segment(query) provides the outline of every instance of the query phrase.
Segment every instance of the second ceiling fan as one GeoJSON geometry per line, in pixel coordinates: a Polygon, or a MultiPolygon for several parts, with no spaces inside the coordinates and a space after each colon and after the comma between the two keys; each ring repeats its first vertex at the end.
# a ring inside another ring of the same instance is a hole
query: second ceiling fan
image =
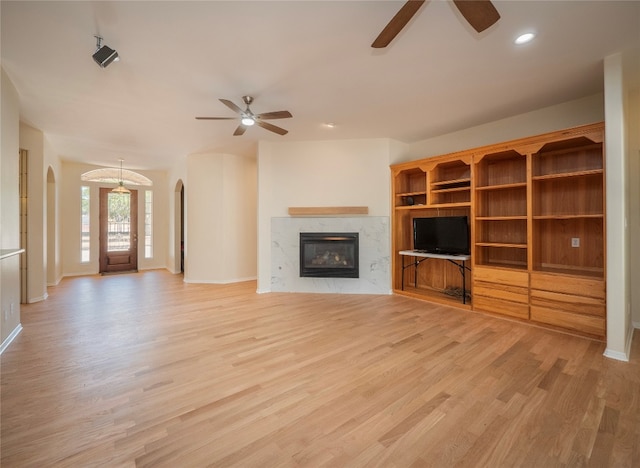
{"type": "MultiPolygon", "coordinates": [[[[481,32],[493,25],[499,20],[500,16],[498,12],[490,0],[453,0],[453,2],[466,20],[477,32],[481,32]]],[[[396,37],[416,13],[426,0],[408,0],[382,31],[372,44],[372,48],[385,48],[396,37]]]]}
{"type": "MultiPolygon", "coordinates": [[[[292,114],[288,111],[278,111],[255,114],[250,110],[250,105],[253,101],[252,96],[243,96],[242,99],[246,106],[246,110],[243,110],[233,102],[225,99],[218,99],[224,104],[232,110],[240,115],[240,124],[232,135],[237,136],[244,134],[247,128],[255,124],[265,129],[283,136],[289,132],[282,128],[264,121],[265,120],[291,118],[292,114]]],[[[237,117],[195,117],[199,120],[230,120],[237,119],[237,117]]]]}

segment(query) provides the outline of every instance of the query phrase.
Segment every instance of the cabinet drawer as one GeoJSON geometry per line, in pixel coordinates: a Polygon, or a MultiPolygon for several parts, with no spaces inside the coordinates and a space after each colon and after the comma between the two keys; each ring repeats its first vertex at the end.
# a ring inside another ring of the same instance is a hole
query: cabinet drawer
{"type": "Polygon", "coordinates": [[[529,308],[528,304],[519,303],[503,300],[478,296],[476,296],[474,292],[473,301],[473,309],[486,312],[506,315],[523,319],[529,319],[529,308]]]}
{"type": "Polygon", "coordinates": [[[604,301],[606,296],[605,289],[605,283],[603,279],[577,277],[566,275],[559,275],[531,272],[531,288],[541,290],[573,295],[581,297],[586,297],[597,298],[604,301]]]}
{"type": "Polygon", "coordinates": [[[473,277],[474,281],[482,281],[492,283],[498,283],[504,285],[508,285],[517,286],[525,288],[529,288],[529,276],[528,272],[515,270],[494,268],[485,268],[476,266],[473,271],[473,277]]]}
{"type": "Polygon", "coordinates": [[[531,308],[531,320],[560,327],[567,329],[600,337],[605,337],[606,325],[606,319],[603,317],[588,315],[577,314],[565,311],[532,305],[531,308]]]}
{"type": "Polygon", "coordinates": [[[531,289],[531,305],[544,307],[550,309],[557,309],[576,314],[589,315],[601,317],[605,317],[606,306],[604,299],[568,294],[531,289]]]}
{"type": "Polygon", "coordinates": [[[505,300],[527,304],[529,301],[529,293],[528,288],[481,281],[474,281],[472,286],[473,296],[476,297],[481,296],[489,298],[505,300]]]}

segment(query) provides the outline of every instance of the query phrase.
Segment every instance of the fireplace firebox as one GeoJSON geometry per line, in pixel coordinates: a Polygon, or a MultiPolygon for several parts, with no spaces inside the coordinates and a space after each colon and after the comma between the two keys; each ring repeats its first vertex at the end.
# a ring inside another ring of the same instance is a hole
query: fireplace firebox
{"type": "Polygon", "coordinates": [[[359,278],[359,250],[358,233],[334,233],[300,232],[300,277],[349,278],[359,278]]]}

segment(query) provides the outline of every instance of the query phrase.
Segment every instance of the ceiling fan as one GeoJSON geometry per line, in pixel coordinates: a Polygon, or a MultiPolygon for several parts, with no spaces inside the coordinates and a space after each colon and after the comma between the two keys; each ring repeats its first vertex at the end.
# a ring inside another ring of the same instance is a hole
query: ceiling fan
{"type": "MultiPolygon", "coordinates": [[[[477,32],[481,32],[493,25],[499,20],[500,16],[498,12],[490,0],[453,0],[453,2],[466,20],[477,32]]],[[[411,19],[425,2],[427,0],[408,0],[382,31],[372,44],[372,48],[385,48],[395,38],[411,19]]]]}
{"type": "MultiPolygon", "coordinates": [[[[246,110],[243,110],[233,102],[225,99],[218,99],[224,104],[236,113],[240,114],[241,122],[232,135],[237,136],[244,134],[247,128],[255,124],[265,129],[280,135],[285,135],[289,131],[264,121],[265,120],[291,118],[292,114],[288,111],[278,111],[255,114],[251,111],[250,106],[253,101],[252,96],[243,96],[242,99],[246,106],[246,110]]],[[[232,120],[238,117],[195,117],[199,120],[232,120]]]]}

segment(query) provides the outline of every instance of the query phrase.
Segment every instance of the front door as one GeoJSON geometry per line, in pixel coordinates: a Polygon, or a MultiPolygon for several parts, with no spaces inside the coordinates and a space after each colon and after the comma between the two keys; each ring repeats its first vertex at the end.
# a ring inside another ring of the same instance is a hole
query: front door
{"type": "Polygon", "coordinates": [[[129,271],[137,271],[137,190],[132,190],[128,193],[114,193],[108,188],[100,188],[100,273],[107,273],[129,271]]]}

